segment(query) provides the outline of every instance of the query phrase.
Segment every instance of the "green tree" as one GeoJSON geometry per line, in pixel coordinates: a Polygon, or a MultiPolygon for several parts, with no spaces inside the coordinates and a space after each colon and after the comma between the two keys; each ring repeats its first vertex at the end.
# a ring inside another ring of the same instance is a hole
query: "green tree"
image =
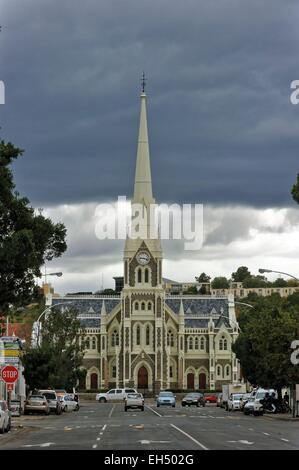
{"type": "MultiPolygon", "coordinates": [[[[244,309],[240,314],[238,319],[241,330],[240,334],[232,348],[240,361],[243,372],[246,378],[250,383],[259,385],[266,388],[273,388],[277,389],[280,396],[282,387],[289,385],[299,380],[299,367],[292,364],[290,358],[292,352],[291,347],[292,341],[298,337],[299,327],[299,320],[298,309],[293,307],[290,302],[284,300],[278,295],[274,295],[269,297],[256,297],[254,305],[255,309],[248,310],[244,309]]],[[[254,302],[253,296],[250,303],[254,302]]]]}
{"type": "Polygon", "coordinates": [[[204,273],[202,273],[197,277],[195,277],[195,280],[199,283],[206,283],[210,282],[211,278],[211,277],[207,275],[207,274],[203,272],[204,273]]]}
{"type": "Polygon", "coordinates": [[[278,278],[272,283],[273,287],[287,287],[288,285],[288,284],[286,280],[282,278],[278,278]]]}
{"type": "Polygon", "coordinates": [[[182,293],[185,295],[196,295],[198,294],[196,286],[191,286],[182,293]]]}
{"type": "Polygon", "coordinates": [[[232,280],[235,282],[242,282],[247,278],[251,277],[251,274],[248,268],[244,266],[242,266],[238,268],[237,271],[232,273],[232,280]]]}
{"type": "Polygon", "coordinates": [[[246,288],[260,288],[267,287],[271,286],[271,283],[269,283],[265,276],[258,275],[256,276],[251,275],[251,276],[246,277],[243,281],[243,287],[246,288]]]}
{"type": "Polygon", "coordinates": [[[299,204],[299,174],[297,174],[297,180],[295,184],[293,185],[291,193],[294,200],[299,204]]]}
{"type": "Polygon", "coordinates": [[[31,207],[28,199],[19,195],[15,188],[11,166],[14,160],[23,154],[22,150],[10,143],[6,143],[2,140],[0,144],[0,311],[7,312],[9,305],[21,305],[30,301],[36,296],[39,290],[34,281],[35,276],[40,276],[40,268],[45,262],[61,255],[66,249],[66,230],[63,224],[59,223],[55,224],[48,218],[44,217],[41,213],[36,213],[33,207],[31,207]]]}
{"type": "Polygon", "coordinates": [[[212,281],[211,285],[213,289],[228,289],[229,287],[229,282],[227,278],[225,277],[223,277],[219,276],[221,277],[215,277],[212,281]]]}
{"type": "Polygon", "coordinates": [[[41,330],[41,343],[38,347],[34,348],[30,346],[26,349],[23,359],[24,371],[24,375],[27,384],[31,390],[50,387],[55,388],[63,388],[70,390],[76,386],[82,375],[82,363],[84,347],[84,343],[79,343],[80,323],[77,317],[77,312],[74,308],[63,312],[58,308],[54,308],[43,322],[41,330]]]}

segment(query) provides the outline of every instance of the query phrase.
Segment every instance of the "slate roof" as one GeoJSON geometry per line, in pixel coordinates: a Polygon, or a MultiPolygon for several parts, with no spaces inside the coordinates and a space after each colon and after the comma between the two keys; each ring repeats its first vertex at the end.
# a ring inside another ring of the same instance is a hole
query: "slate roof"
{"type": "Polygon", "coordinates": [[[186,298],[183,297],[179,298],[166,298],[166,304],[175,314],[179,314],[181,299],[183,302],[185,316],[199,315],[208,317],[216,315],[229,317],[228,304],[228,299],[224,298],[186,298]]]}
{"type": "MultiPolygon", "coordinates": [[[[100,316],[103,301],[105,301],[106,314],[109,314],[120,302],[120,298],[96,298],[98,297],[76,298],[69,297],[65,298],[56,298],[52,300],[52,304],[62,303],[66,302],[66,307],[73,307],[77,309],[80,315],[87,314],[89,315],[100,316]]],[[[63,305],[60,306],[63,307],[63,305]]]]}

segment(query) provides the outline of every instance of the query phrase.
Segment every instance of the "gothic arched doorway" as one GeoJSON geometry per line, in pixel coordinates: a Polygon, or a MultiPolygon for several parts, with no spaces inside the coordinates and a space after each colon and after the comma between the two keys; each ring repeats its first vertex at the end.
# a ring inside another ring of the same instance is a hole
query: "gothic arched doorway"
{"type": "Polygon", "coordinates": [[[145,389],[149,388],[148,387],[148,372],[146,368],[147,367],[141,366],[138,372],[138,388],[145,389]]]}
{"type": "Polygon", "coordinates": [[[187,389],[193,390],[194,388],[194,373],[188,373],[187,376],[187,389]]]}
{"type": "Polygon", "coordinates": [[[90,388],[93,390],[97,390],[98,388],[98,377],[97,373],[92,373],[90,377],[90,388]]]}
{"type": "Polygon", "coordinates": [[[199,389],[206,389],[206,374],[204,373],[200,373],[199,376],[199,389]]]}

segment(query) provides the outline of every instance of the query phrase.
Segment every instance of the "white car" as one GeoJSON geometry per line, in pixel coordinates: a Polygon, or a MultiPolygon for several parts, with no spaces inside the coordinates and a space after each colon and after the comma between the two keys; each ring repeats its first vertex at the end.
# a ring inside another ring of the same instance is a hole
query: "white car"
{"type": "Polygon", "coordinates": [[[262,415],[264,411],[263,406],[263,401],[267,392],[270,396],[273,392],[276,392],[272,389],[264,389],[260,388],[253,392],[252,392],[251,396],[245,405],[243,409],[244,414],[247,415],[252,414],[256,416],[262,415]]]}
{"type": "Polygon", "coordinates": [[[75,401],[72,396],[68,395],[62,395],[64,396],[60,396],[59,398],[61,405],[62,411],[66,412],[69,411],[77,411],[79,410],[79,406],[78,402],[75,401]]]}
{"type": "Polygon", "coordinates": [[[138,393],[135,389],[131,388],[124,388],[122,389],[112,389],[105,393],[100,393],[96,395],[96,400],[102,403],[117,401],[123,401],[128,393],[138,393]]]}
{"type": "Polygon", "coordinates": [[[0,403],[0,434],[10,431],[11,427],[11,414],[8,408],[7,402],[3,400],[1,400],[0,403]]]}
{"type": "Polygon", "coordinates": [[[125,401],[125,405],[124,409],[127,413],[127,410],[132,408],[135,409],[139,409],[142,411],[144,411],[144,399],[142,394],[138,393],[128,393],[126,396],[125,401]]]}
{"type": "Polygon", "coordinates": [[[243,395],[244,394],[240,394],[234,393],[235,394],[231,394],[228,400],[227,406],[227,410],[229,411],[233,411],[240,410],[241,408],[241,402],[243,395]]]}

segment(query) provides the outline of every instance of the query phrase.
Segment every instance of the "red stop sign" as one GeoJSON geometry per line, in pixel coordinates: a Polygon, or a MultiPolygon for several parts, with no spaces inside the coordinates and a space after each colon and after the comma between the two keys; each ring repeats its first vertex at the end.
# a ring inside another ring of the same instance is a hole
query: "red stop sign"
{"type": "Polygon", "coordinates": [[[13,383],[17,380],[19,375],[18,370],[16,367],[7,365],[9,366],[5,366],[2,370],[2,380],[7,383],[13,383]]]}

